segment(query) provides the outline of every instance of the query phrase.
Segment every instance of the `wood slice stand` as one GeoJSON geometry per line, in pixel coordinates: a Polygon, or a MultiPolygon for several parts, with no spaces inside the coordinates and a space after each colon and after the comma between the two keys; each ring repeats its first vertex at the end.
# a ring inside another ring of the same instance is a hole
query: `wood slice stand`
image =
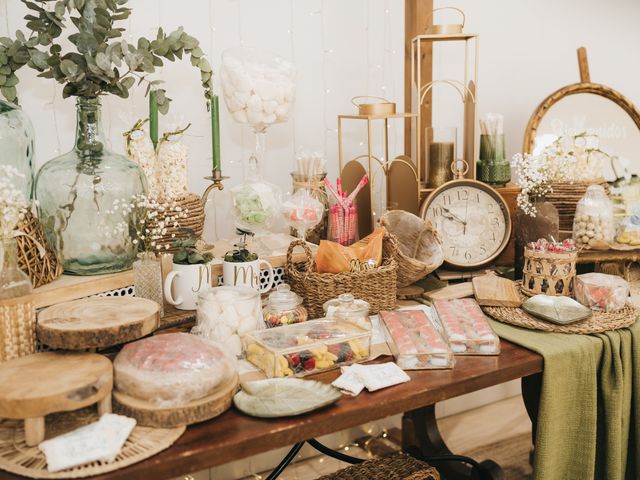
{"type": "Polygon", "coordinates": [[[159,407],[145,400],[139,399],[115,390],[113,391],[114,412],[135,418],[140,426],[163,428],[168,428],[198,423],[215,417],[226,411],[231,405],[239,383],[239,378],[236,374],[219,387],[217,392],[211,395],[179,407],[159,407]]]}
{"type": "Polygon", "coordinates": [[[50,306],[39,313],[36,330],[38,339],[43,343],[53,348],[68,350],[77,350],[91,348],[104,348],[132,341],[150,334],[159,326],[159,305],[151,300],[134,297],[92,297],[50,306]]]}
{"type": "Polygon", "coordinates": [[[24,425],[26,444],[33,447],[45,439],[45,416],[52,413],[73,411],[97,403],[99,414],[111,412],[111,394],[113,383],[112,365],[108,358],[98,354],[84,353],[69,353],[47,352],[26,356],[0,364],[0,410],[0,418],[24,420],[24,425]]]}

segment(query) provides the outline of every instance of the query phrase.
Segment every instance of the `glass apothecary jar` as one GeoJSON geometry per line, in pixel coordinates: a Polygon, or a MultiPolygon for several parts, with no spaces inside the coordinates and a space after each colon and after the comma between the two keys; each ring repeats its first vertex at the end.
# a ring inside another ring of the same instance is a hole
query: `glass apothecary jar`
{"type": "Polygon", "coordinates": [[[34,131],[31,121],[21,108],[4,100],[0,100],[0,150],[3,154],[0,158],[0,164],[13,166],[24,176],[15,180],[21,183],[17,185],[28,199],[32,198],[32,192],[34,173],[33,155],[34,151],[34,131]]]}
{"type": "Polygon", "coordinates": [[[371,329],[372,327],[369,315],[370,306],[368,302],[359,299],[355,299],[352,294],[341,294],[338,298],[327,301],[323,306],[326,317],[345,322],[350,322],[364,329],[371,329]]]}
{"type": "Polygon", "coordinates": [[[587,189],[585,194],[578,203],[576,209],[573,226],[573,238],[578,248],[596,247],[608,244],[613,241],[615,233],[613,204],[604,189],[601,185],[590,185],[587,189]]]}
{"type": "Polygon", "coordinates": [[[308,314],[305,308],[302,304],[303,300],[301,297],[291,290],[289,284],[279,284],[275,291],[270,294],[268,303],[263,310],[263,316],[265,324],[269,328],[276,327],[304,322],[308,319],[308,314]]]}
{"type": "Polygon", "coordinates": [[[75,146],[71,151],[47,162],[38,173],[35,184],[35,196],[38,201],[39,218],[49,242],[61,258],[65,272],[77,275],[94,275],[118,272],[129,269],[136,258],[136,249],[127,229],[120,228],[122,224],[131,224],[130,218],[123,218],[123,212],[113,210],[115,200],[128,202],[134,195],[146,194],[146,179],[142,170],[137,164],[123,156],[110,151],[103,133],[101,119],[100,99],[79,97],[77,101],[77,120],[75,146]]]}

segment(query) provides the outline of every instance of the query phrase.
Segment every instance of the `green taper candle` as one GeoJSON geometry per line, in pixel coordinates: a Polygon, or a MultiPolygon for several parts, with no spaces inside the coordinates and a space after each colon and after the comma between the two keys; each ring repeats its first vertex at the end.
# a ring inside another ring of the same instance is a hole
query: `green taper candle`
{"type": "Polygon", "coordinates": [[[212,139],[212,148],[213,170],[221,170],[220,159],[220,133],[219,110],[219,99],[217,95],[214,95],[211,102],[211,117],[212,139]]]}
{"type": "Polygon", "coordinates": [[[156,90],[152,89],[149,93],[149,132],[151,140],[154,146],[154,148],[157,147],[158,139],[158,113],[157,94],[156,90]]]}

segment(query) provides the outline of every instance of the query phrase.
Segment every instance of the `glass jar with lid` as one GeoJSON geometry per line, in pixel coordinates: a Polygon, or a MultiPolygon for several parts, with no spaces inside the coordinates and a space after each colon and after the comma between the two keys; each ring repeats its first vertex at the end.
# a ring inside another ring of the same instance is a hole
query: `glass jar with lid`
{"type": "Polygon", "coordinates": [[[355,299],[352,294],[341,294],[338,298],[327,301],[323,306],[326,317],[353,323],[362,328],[370,330],[372,327],[369,315],[370,304],[362,299],[355,299]]]}
{"type": "Polygon", "coordinates": [[[268,304],[263,308],[263,316],[265,324],[269,328],[299,323],[306,321],[308,317],[307,311],[302,304],[302,297],[293,292],[288,284],[281,284],[276,287],[276,291],[272,292],[269,296],[268,304]]]}

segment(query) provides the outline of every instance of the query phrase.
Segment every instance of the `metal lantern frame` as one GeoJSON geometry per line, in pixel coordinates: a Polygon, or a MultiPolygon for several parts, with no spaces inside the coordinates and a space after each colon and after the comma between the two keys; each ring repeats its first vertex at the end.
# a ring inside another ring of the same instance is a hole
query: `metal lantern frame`
{"type": "MultiPolygon", "coordinates": [[[[477,129],[478,56],[479,52],[479,35],[472,33],[460,33],[436,33],[417,35],[412,39],[411,58],[411,85],[412,111],[420,112],[429,92],[434,84],[442,83],[454,86],[463,96],[463,105],[464,109],[462,159],[468,163],[470,168],[466,178],[476,179],[476,164],[479,152],[477,129]],[[464,75],[462,80],[423,78],[421,62],[432,62],[432,55],[427,55],[428,46],[440,42],[464,42],[464,75]],[[468,65],[473,55],[473,69],[468,65]],[[462,91],[456,84],[462,84],[462,91]]],[[[421,187],[421,193],[426,194],[434,189],[427,187],[428,166],[424,160],[423,138],[425,129],[433,124],[433,114],[429,108],[429,118],[423,118],[422,113],[418,114],[416,129],[412,134],[415,138],[416,151],[415,155],[416,165],[421,187]]]]}

